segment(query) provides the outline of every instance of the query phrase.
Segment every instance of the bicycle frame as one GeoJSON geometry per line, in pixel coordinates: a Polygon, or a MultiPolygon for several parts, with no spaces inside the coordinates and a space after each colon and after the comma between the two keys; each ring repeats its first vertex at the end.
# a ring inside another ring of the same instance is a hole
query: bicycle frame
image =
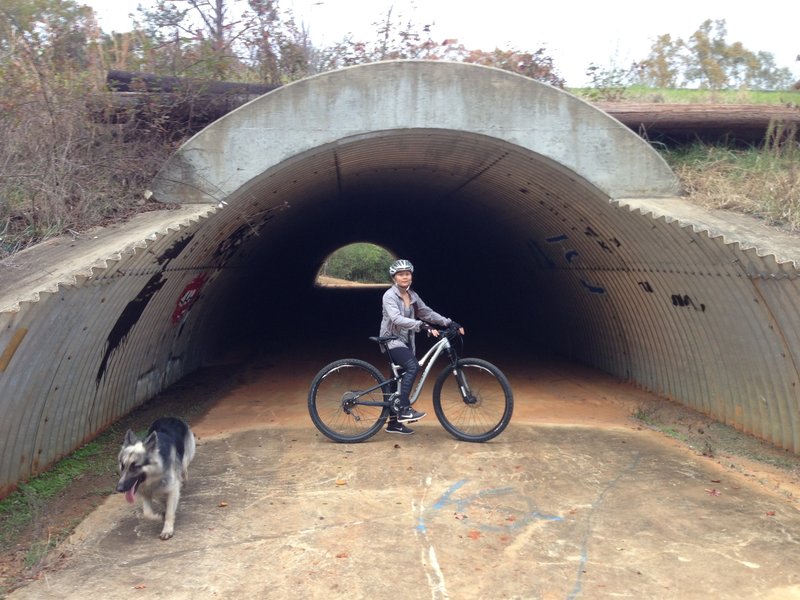
{"type": "MultiPolygon", "coordinates": [[[[444,351],[449,351],[453,348],[448,338],[443,334],[440,340],[429,349],[419,361],[420,366],[424,368],[422,373],[413,392],[409,397],[409,401],[412,405],[417,401],[426,380],[433,366],[440,354],[444,351]]],[[[399,380],[401,376],[399,372],[401,367],[390,361],[391,368],[393,377],[382,382],[370,388],[363,390],[352,398],[358,404],[366,406],[387,406],[391,401],[391,397],[381,402],[363,401],[359,400],[362,396],[375,390],[385,385],[390,382],[399,380]]],[[[461,374],[456,373],[463,394],[467,393],[468,387],[461,374]]]]}
{"type": "MultiPolygon", "coordinates": [[[[420,366],[424,367],[415,388],[409,398],[410,405],[413,405],[418,399],[425,382],[434,364],[441,353],[452,349],[449,339],[445,335],[441,335],[442,339],[432,346],[419,361],[420,366]]],[[[398,371],[400,367],[392,363],[392,369],[396,381],[399,377],[398,371]]]]}

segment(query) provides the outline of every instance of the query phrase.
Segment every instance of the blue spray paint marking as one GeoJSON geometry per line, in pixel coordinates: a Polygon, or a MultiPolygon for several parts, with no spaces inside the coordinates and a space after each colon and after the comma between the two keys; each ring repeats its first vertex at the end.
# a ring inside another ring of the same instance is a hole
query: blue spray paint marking
{"type": "MultiPolygon", "coordinates": [[[[441,510],[455,492],[468,482],[466,480],[461,480],[449,488],[433,505],[432,510],[436,511],[441,510]]],[[[427,531],[424,520],[424,516],[419,518],[419,520],[416,529],[422,533],[427,531]]]]}
{"type": "MultiPolygon", "coordinates": [[[[462,498],[453,498],[454,494],[469,481],[461,480],[447,489],[425,514],[431,514],[442,510],[445,506],[453,505],[456,513],[465,512],[469,506],[487,497],[504,496],[513,493],[514,489],[510,487],[502,488],[486,489],[462,498]]],[[[525,527],[529,522],[538,520],[547,521],[563,521],[562,516],[542,514],[529,498],[528,503],[529,510],[520,518],[505,526],[497,526],[472,522],[474,526],[486,531],[507,531],[525,527]]],[[[420,533],[427,533],[424,515],[419,518],[416,528],[420,533]]]]}
{"type": "Polygon", "coordinates": [[[600,286],[593,285],[589,283],[583,279],[580,279],[580,284],[590,292],[596,294],[604,294],[606,289],[600,286]]]}
{"type": "Polygon", "coordinates": [[[567,235],[566,234],[562,234],[562,235],[545,238],[546,243],[555,243],[569,239],[567,235]]]}
{"type": "Polygon", "coordinates": [[[450,487],[439,499],[433,506],[433,510],[440,510],[449,500],[455,492],[466,484],[468,480],[461,480],[455,484],[450,487]]]}
{"type": "Polygon", "coordinates": [[[641,455],[637,452],[631,464],[625,469],[602,490],[595,501],[592,505],[588,518],[586,534],[581,545],[581,553],[575,583],[572,590],[567,597],[568,600],[573,600],[579,596],[582,591],[583,576],[588,560],[588,545],[593,531],[592,520],[596,513],[601,509],[607,494],[625,476],[634,471],[637,467],[641,459],[641,455]]]}

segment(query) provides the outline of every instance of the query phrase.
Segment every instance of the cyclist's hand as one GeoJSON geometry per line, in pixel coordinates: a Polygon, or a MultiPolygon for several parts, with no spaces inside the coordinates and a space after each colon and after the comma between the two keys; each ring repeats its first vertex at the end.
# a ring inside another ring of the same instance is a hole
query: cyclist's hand
{"type": "Polygon", "coordinates": [[[420,327],[420,331],[424,331],[428,336],[438,337],[439,333],[438,330],[432,327],[426,323],[422,323],[420,327]]]}
{"type": "Polygon", "coordinates": [[[460,335],[464,335],[465,333],[463,326],[456,322],[452,320],[451,321],[448,327],[459,332],[460,335]]]}

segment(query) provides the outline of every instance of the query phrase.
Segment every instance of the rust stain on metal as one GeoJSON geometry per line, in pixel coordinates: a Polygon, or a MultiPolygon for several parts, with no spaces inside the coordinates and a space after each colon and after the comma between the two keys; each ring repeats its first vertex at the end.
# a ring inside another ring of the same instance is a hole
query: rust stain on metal
{"type": "Polygon", "coordinates": [[[0,356],[0,372],[4,372],[28,331],[28,328],[19,328],[14,333],[10,341],[5,348],[0,356]]]}

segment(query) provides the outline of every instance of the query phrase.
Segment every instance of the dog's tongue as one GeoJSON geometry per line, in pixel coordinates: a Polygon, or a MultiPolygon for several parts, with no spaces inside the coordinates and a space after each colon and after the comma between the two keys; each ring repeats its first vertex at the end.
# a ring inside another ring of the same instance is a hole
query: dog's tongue
{"type": "Polygon", "coordinates": [[[125,498],[128,503],[134,503],[135,499],[136,489],[138,486],[138,480],[125,492],[125,498]]]}

